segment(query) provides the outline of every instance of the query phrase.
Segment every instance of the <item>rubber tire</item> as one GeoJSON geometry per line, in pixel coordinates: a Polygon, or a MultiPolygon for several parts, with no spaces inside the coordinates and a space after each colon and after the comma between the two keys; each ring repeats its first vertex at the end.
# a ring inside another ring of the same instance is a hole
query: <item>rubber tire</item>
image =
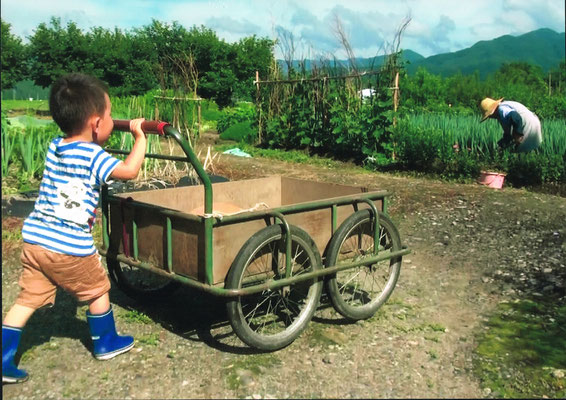
{"type": "MultiPolygon", "coordinates": [[[[333,306],[341,315],[351,320],[358,320],[370,318],[385,303],[392,293],[399,277],[401,265],[401,256],[388,260],[380,261],[377,265],[389,264],[388,276],[384,287],[376,297],[368,297],[370,301],[362,305],[349,304],[340,291],[339,284],[336,274],[330,275],[326,281],[326,287],[333,306]]],[[[325,263],[327,267],[335,265],[339,254],[346,240],[360,225],[365,233],[369,233],[372,247],[373,249],[373,233],[374,219],[369,209],[364,209],[356,212],[349,216],[337,230],[329,243],[325,263]]],[[[387,216],[380,212],[379,216],[380,232],[380,249],[383,244],[389,247],[390,251],[396,251],[401,250],[401,241],[398,231],[393,223],[387,216]],[[384,240],[389,242],[384,244],[384,240]]],[[[369,266],[362,266],[338,272],[338,276],[351,273],[355,268],[359,271],[369,268],[369,266]]],[[[364,297],[368,293],[364,291],[364,297]]]]}
{"type": "MultiPolygon", "coordinates": [[[[267,291],[253,295],[244,296],[233,298],[227,302],[227,312],[229,320],[235,333],[244,343],[253,348],[265,351],[274,351],[282,348],[293,342],[307,326],[318,306],[322,290],[323,282],[320,278],[294,284],[288,287],[287,301],[295,294],[305,294],[305,303],[294,314],[292,321],[284,330],[275,334],[263,334],[252,329],[244,314],[243,309],[248,301],[257,308],[273,297],[278,297],[279,301],[283,299],[284,288],[267,291]]],[[[280,223],[266,227],[252,236],[243,246],[236,257],[226,278],[225,287],[229,289],[241,288],[246,269],[255,256],[266,250],[276,242],[277,248],[284,264],[285,244],[283,229],[280,223]]],[[[306,258],[314,270],[322,269],[322,263],[320,254],[312,238],[303,230],[295,226],[290,226],[292,241],[292,254],[296,254],[298,248],[305,252],[306,258]]],[[[276,304],[284,304],[282,300],[276,304]]],[[[288,308],[284,310],[294,312],[288,308]]],[[[306,265],[306,261],[301,264],[306,265]]]]}
{"type": "Polygon", "coordinates": [[[156,302],[163,300],[171,296],[176,289],[180,287],[180,283],[172,280],[166,282],[167,278],[159,276],[149,271],[138,269],[142,274],[147,274],[148,277],[156,276],[162,279],[164,283],[156,287],[149,285],[146,287],[142,287],[133,283],[128,279],[127,274],[122,268],[120,262],[113,259],[107,258],[107,267],[110,277],[116,284],[120,290],[133,299],[143,303],[156,302]]]}

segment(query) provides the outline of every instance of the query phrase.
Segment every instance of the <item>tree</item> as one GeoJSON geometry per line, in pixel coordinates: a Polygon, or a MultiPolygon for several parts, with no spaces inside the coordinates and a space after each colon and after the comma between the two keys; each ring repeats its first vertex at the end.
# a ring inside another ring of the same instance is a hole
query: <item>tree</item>
{"type": "Polygon", "coordinates": [[[483,86],[480,80],[479,70],[473,74],[469,75],[457,74],[445,79],[445,84],[444,86],[446,91],[445,100],[453,109],[459,109],[466,108],[470,110],[476,110],[479,99],[482,99],[483,86]]]}
{"type": "MultiPolygon", "coordinates": [[[[256,69],[265,77],[273,60],[272,49],[275,43],[269,39],[252,37],[243,39],[238,43],[230,44],[218,38],[215,32],[203,26],[188,30],[177,22],[167,23],[154,20],[149,25],[123,33],[120,29],[109,30],[96,26],[86,33],[80,30],[73,21],[62,27],[60,18],[51,18],[49,24],[41,23],[30,38],[29,51],[30,77],[37,85],[48,87],[61,75],[72,72],[79,72],[92,75],[108,83],[112,95],[140,95],[159,86],[163,89],[179,89],[179,72],[191,70],[198,74],[198,84],[186,89],[192,93],[196,87],[198,95],[214,99],[221,106],[229,105],[233,98],[251,100],[255,90],[253,83],[256,69]],[[189,54],[192,66],[181,65],[189,54]]],[[[5,31],[3,23],[3,46],[5,31]]],[[[3,67],[4,71],[4,54],[3,50],[3,67]]]]}
{"type": "Polygon", "coordinates": [[[410,108],[417,107],[423,107],[429,110],[435,110],[440,106],[447,105],[446,98],[445,82],[441,76],[432,74],[422,67],[419,67],[414,77],[407,79],[401,89],[401,97],[405,106],[410,108]]]}
{"type": "Polygon", "coordinates": [[[80,72],[89,74],[93,74],[94,70],[94,66],[88,57],[89,51],[87,39],[74,22],[69,22],[65,30],[61,25],[60,18],[52,17],[49,26],[42,22],[30,38],[29,50],[30,58],[30,76],[38,86],[48,87],[60,76],[66,73],[75,72],[80,72]]]}
{"type": "Polygon", "coordinates": [[[236,74],[234,73],[232,60],[234,60],[236,55],[234,49],[218,43],[214,50],[214,60],[210,66],[210,70],[204,72],[201,76],[199,85],[201,94],[205,97],[214,99],[221,108],[231,104],[233,92],[237,82],[236,74]]]}
{"type": "Polygon", "coordinates": [[[253,36],[244,38],[234,45],[236,55],[233,61],[233,69],[237,79],[237,83],[234,92],[235,97],[241,99],[250,101],[255,99],[255,95],[256,89],[253,83],[256,71],[258,71],[260,77],[267,77],[269,73],[269,69],[274,60],[273,53],[273,49],[275,45],[275,41],[267,38],[257,38],[254,34],[253,36]]]}
{"type": "Polygon", "coordinates": [[[566,62],[564,59],[558,67],[549,71],[549,84],[551,88],[550,95],[563,95],[566,91],[566,62]]]}
{"type": "Polygon", "coordinates": [[[558,67],[549,72],[549,93],[543,100],[540,109],[537,110],[539,115],[544,118],[546,117],[555,118],[566,119],[566,95],[564,94],[566,91],[566,61],[562,61],[558,67]]]}
{"type": "Polygon", "coordinates": [[[152,45],[147,41],[139,40],[136,36],[128,33],[124,34],[118,27],[111,31],[98,27],[93,29],[86,35],[88,47],[88,51],[86,64],[92,67],[92,74],[108,83],[111,95],[140,95],[157,86],[157,81],[154,69],[156,58],[152,56],[152,45]]]}
{"type": "Polygon", "coordinates": [[[26,62],[26,56],[25,47],[22,43],[20,38],[10,33],[11,25],[1,20],[1,83],[2,89],[8,89],[13,87],[18,82],[26,78],[28,70],[26,62]]]}
{"type": "Polygon", "coordinates": [[[487,85],[493,97],[497,96],[520,102],[533,110],[540,109],[542,99],[548,94],[548,88],[541,68],[524,62],[514,62],[503,64],[495,73],[492,77],[488,78],[487,85]]]}

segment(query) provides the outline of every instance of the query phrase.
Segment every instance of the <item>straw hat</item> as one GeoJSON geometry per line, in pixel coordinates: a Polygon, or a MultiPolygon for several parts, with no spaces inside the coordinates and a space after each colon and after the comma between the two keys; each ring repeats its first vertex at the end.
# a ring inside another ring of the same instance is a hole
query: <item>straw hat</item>
{"type": "Polygon", "coordinates": [[[479,122],[482,122],[492,115],[499,104],[502,102],[503,98],[498,99],[500,100],[495,100],[491,98],[487,97],[481,101],[481,107],[483,111],[483,117],[481,121],[479,122]]]}

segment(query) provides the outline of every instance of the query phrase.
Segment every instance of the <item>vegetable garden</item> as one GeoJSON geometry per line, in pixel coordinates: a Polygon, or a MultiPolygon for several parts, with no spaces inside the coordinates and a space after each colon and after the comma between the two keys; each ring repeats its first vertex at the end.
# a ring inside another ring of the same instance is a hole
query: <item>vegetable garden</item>
{"type": "Polygon", "coordinates": [[[258,91],[258,140],[260,145],[272,148],[295,149],[340,159],[350,159],[376,170],[407,170],[439,175],[444,178],[466,180],[477,178],[481,170],[497,170],[507,173],[508,181],[519,186],[566,182],[566,136],[564,119],[543,119],[543,142],[540,148],[528,154],[519,154],[498,148],[497,142],[502,136],[501,126],[492,120],[481,123],[479,116],[462,113],[445,113],[394,111],[394,92],[399,87],[390,87],[394,70],[384,67],[380,74],[369,77],[363,74],[335,79],[325,78],[336,76],[336,69],[324,70],[320,79],[297,79],[285,81],[267,81],[284,85],[266,85],[258,91]],[[376,93],[368,98],[361,95],[364,87],[376,93]]]}
{"type": "Polygon", "coordinates": [[[395,137],[397,160],[400,165],[407,169],[438,174],[448,178],[476,178],[481,170],[495,170],[506,172],[508,181],[516,185],[535,185],[552,182],[566,183],[566,135],[564,129],[565,120],[542,120],[543,140],[540,148],[528,154],[519,154],[497,148],[497,142],[502,136],[501,128],[496,121],[487,121],[480,125],[478,117],[453,115],[429,114],[419,114],[406,117],[396,130],[395,137]]]}
{"type": "MultiPolygon", "coordinates": [[[[294,53],[284,54],[286,69],[274,57],[274,46],[293,48],[283,37],[279,42],[254,36],[233,44],[226,43],[205,27],[186,29],[177,23],[170,24],[154,21],[150,25],[130,31],[110,31],[100,27],[84,33],[71,21],[65,26],[54,17],[49,24],[40,24],[27,45],[10,33],[10,25],[2,21],[4,38],[17,63],[3,63],[2,85],[4,90],[25,79],[45,88],[67,70],[79,71],[96,76],[109,84],[115,118],[157,118],[171,122],[194,143],[202,131],[217,129],[223,138],[246,142],[262,149],[296,150],[307,154],[353,161],[370,169],[411,171],[440,175],[443,179],[474,180],[482,169],[494,169],[507,173],[507,181],[515,185],[564,184],[566,180],[566,120],[566,62],[545,73],[540,67],[523,62],[510,62],[480,81],[479,73],[444,77],[434,75],[422,68],[409,77],[404,67],[403,54],[399,50],[402,26],[383,64],[358,66],[345,35],[340,40],[350,56],[347,66],[335,59],[295,61],[294,53]],[[493,120],[479,125],[478,102],[485,96],[512,99],[523,103],[542,118],[543,142],[541,148],[528,154],[514,154],[495,147],[502,131],[493,120]]],[[[54,126],[11,126],[2,115],[2,173],[23,190],[40,177],[44,144],[58,132],[54,126]]],[[[45,115],[46,101],[39,108],[24,101],[27,112],[45,115]]],[[[144,168],[160,171],[159,161],[147,161],[144,168]]],[[[122,140],[121,147],[129,149],[130,140],[125,134],[122,140]]],[[[12,108],[2,99],[3,110],[12,108]]],[[[163,144],[155,140],[149,146],[163,144]]]]}
{"type": "MultiPolygon", "coordinates": [[[[495,170],[507,173],[507,181],[516,186],[530,186],[548,183],[563,186],[566,182],[566,146],[565,121],[558,119],[542,119],[543,141],[539,149],[528,154],[518,154],[497,148],[497,142],[501,136],[501,127],[493,120],[479,124],[479,116],[439,113],[398,114],[394,125],[392,93],[386,90],[371,98],[363,99],[358,95],[355,84],[336,81],[299,83],[286,88],[288,96],[277,93],[279,103],[262,101],[257,108],[249,102],[219,110],[213,101],[203,100],[201,130],[218,130],[222,138],[255,145],[259,148],[281,149],[282,153],[288,150],[297,150],[306,154],[354,161],[370,169],[405,171],[433,174],[443,178],[463,181],[476,179],[481,170],[495,170]]],[[[61,133],[53,123],[25,125],[11,123],[2,113],[2,160],[3,192],[36,188],[43,169],[43,162],[48,142],[61,133]]],[[[113,97],[113,117],[127,119],[139,115],[152,120],[155,116],[155,92],[145,96],[113,97]]],[[[197,104],[188,104],[186,113],[186,134],[198,141],[197,104]]],[[[162,161],[147,159],[141,176],[160,175],[167,169],[162,161]]],[[[133,143],[129,134],[111,137],[110,146],[129,150],[133,143]]],[[[160,103],[159,119],[173,120],[173,106],[160,103]]],[[[147,144],[153,152],[159,152],[162,144],[156,137],[150,136],[147,144]]]]}

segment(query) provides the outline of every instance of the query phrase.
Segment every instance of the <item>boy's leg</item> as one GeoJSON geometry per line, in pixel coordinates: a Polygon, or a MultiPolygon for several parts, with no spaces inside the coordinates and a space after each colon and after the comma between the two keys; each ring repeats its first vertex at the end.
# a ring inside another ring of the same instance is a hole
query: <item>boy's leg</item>
{"type": "Polygon", "coordinates": [[[101,263],[99,255],[95,253],[91,256],[79,257],[60,255],[54,258],[55,263],[50,264],[48,273],[52,280],[65,290],[70,293],[81,302],[87,302],[90,310],[86,312],[87,320],[94,346],[94,356],[98,359],[108,359],[131,349],[135,343],[132,336],[119,336],[116,331],[114,319],[108,293],[111,287],[107,274],[101,263]]]}
{"type": "Polygon", "coordinates": [[[23,328],[26,324],[29,319],[37,309],[15,303],[12,307],[8,312],[4,318],[3,325],[19,328],[23,328]]]}
{"type": "Polygon", "coordinates": [[[94,315],[97,314],[103,314],[107,312],[110,308],[109,296],[107,292],[101,296],[93,300],[89,303],[89,309],[90,313],[94,315]]]}

